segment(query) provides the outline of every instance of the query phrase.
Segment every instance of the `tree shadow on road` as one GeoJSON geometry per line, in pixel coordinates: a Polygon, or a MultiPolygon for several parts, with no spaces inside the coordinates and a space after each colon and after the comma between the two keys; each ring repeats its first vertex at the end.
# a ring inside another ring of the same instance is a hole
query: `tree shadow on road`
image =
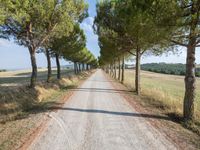
{"type": "Polygon", "coordinates": [[[143,118],[156,119],[160,119],[170,121],[170,118],[165,116],[161,116],[152,114],[136,113],[132,112],[123,112],[111,111],[96,109],[85,109],[77,108],[61,107],[56,107],[51,109],[57,109],[69,111],[80,112],[87,113],[98,114],[113,115],[121,116],[134,117],[143,118]]]}
{"type": "Polygon", "coordinates": [[[129,94],[133,94],[134,91],[128,90],[121,90],[113,89],[99,88],[70,88],[72,89],[68,89],[73,91],[88,92],[95,92],[110,93],[118,93],[129,94]]]}
{"type": "Polygon", "coordinates": [[[87,81],[94,82],[101,82],[99,83],[105,82],[109,82],[107,83],[114,82],[118,82],[114,80],[96,80],[92,79],[94,80],[89,80],[87,81]]]}

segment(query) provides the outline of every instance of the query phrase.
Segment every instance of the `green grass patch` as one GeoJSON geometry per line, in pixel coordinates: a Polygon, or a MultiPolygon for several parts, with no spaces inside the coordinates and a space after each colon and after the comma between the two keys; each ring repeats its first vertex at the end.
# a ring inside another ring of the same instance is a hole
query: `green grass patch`
{"type": "MultiPolygon", "coordinates": [[[[153,106],[152,107],[161,109],[167,114],[174,114],[177,116],[182,116],[183,108],[184,90],[185,92],[184,85],[184,77],[180,76],[155,73],[150,72],[146,71],[142,71],[141,76],[141,84],[143,100],[146,103],[150,103],[148,104],[153,106]]],[[[195,119],[193,127],[192,125],[193,130],[194,130],[194,126],[200,128],[200,98],[200,79],[198,78],[197,77],[196,89],[195,110],[195,119]]],[[[135,89],[134,85],[135,83],[134,78],[135,80],[135,75],[134,70],[126,70],[125,73],[125,80],[124,84],[128,86],[129,88],[134,89],[135,89]]]]}

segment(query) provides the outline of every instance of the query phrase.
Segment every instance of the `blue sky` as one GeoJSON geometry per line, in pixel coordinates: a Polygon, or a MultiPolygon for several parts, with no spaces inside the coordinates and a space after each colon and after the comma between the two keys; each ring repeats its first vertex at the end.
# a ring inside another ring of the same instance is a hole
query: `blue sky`
{"type": "MultiPolygon", "coordinates": [[[[31,67],[30,58],[29,54],[28,49],[22,46],[18,46],[18,45],[11,41],[0,39],[0,69],[20,69],[29,68],[31,67]]],[[[99,52],[100,50],[98,46],[98,36],[93,33],[93,29],[92,27],[95,15],[96,15],[96,0],[85,0],[88,2],[89,6],[89,17],[85,19],[81,25],[81,28],[84,30],[87,37],[87,47],[95,56],[99,56],[99,52]]],[[[161,56],[156,57],[154,56],[146,56],[142,58],[142,63],[158,62],[177,63],[185,63],[186,55],[186,50],[182,48],[179,55],[168,55],[167,57],[165,53],[161,56]]],[[[38,67],[46,67],[46,59],[44,54],[37,54],[37,61],[38,67]]],[[[200,64],[200,49],[197,49],[197,53],[196,57],[197,59],[196,63],[200,64]]],[[[69,63],[65,61],[61,61],[62,66],[69,63]]],[[[55,60],[52,61],[53,65],[54,67],[55,65],[55,60]]]]}

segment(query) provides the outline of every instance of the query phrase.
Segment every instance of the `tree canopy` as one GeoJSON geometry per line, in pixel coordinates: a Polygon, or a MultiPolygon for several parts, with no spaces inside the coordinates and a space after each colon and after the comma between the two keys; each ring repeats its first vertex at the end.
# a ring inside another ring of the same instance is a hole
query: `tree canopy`
{"type": "Polygon", "coordinates": [[[53,49],[58,54],[62,53],[63,57],[65,55],[65,58],[69,59],[72,53],[76,53],[85,47],[86,40],[83,31],[78,27],[80,22],[86,17],[88,16],[87,10],[88,6],[83,0],[60,0],[62,1],[54,0],[47,0],[43,1],[37,0],[15,0],[17,1],[9,0],[5,1],[1,0],[0,13],[0,37],[9,39],[13,39],[17,44],[27,47],[30,53],[31,62],[32,66],[32,70],[31,87],[35,86],[37,75],[37,65],[35,55],[36,52],[41,52],[38,50],[44,47],[49,49],[53,49]],[[63,45],[63,42],[68,43],[63,45]],[[64,48],[65,53],[63,51],[64,48]]]}
{"type": "Polygon", "coordinates": [[[113,63],[113,61],[122,56],[127,58],[131,55],[136,56],[136,65],[135,86],[137,94],[140,95],[141,91],[140,80],[140,66],[141,56],[145,53],[158,55],[168,51],[176,51],[178,46],[185,46],[187,49],[187,53],[185,77],[185,83],[184,114],[185,120],[192,120],[194,112],[195,86],[195,48],[200,46],[200,0],[158,0],[160,1],[152,0],[102,0],[97,5],[97,14],[94,27],[99,37],[99,45],[101,49],[101,54],[99,61],[103,67],[108,66],[113,63]]]}

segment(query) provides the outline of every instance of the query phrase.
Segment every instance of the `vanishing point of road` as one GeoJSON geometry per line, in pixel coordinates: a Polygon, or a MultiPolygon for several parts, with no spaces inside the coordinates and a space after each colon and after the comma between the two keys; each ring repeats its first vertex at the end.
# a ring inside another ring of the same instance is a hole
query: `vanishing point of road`
{"type": "Polygon", "coordinates": [[[50,113],[49,115],[51,119],[43,131],[31,144],[28,149],[35,150],[141,150],[153,150],[176,149],[175,145],[169,141],[156,129],[132,107],[127,102],[112,85],[111,81],[106,76],[103,71],[99,69],[78,88],[74,89],[74,93],[59,111],[50,113]]]}

